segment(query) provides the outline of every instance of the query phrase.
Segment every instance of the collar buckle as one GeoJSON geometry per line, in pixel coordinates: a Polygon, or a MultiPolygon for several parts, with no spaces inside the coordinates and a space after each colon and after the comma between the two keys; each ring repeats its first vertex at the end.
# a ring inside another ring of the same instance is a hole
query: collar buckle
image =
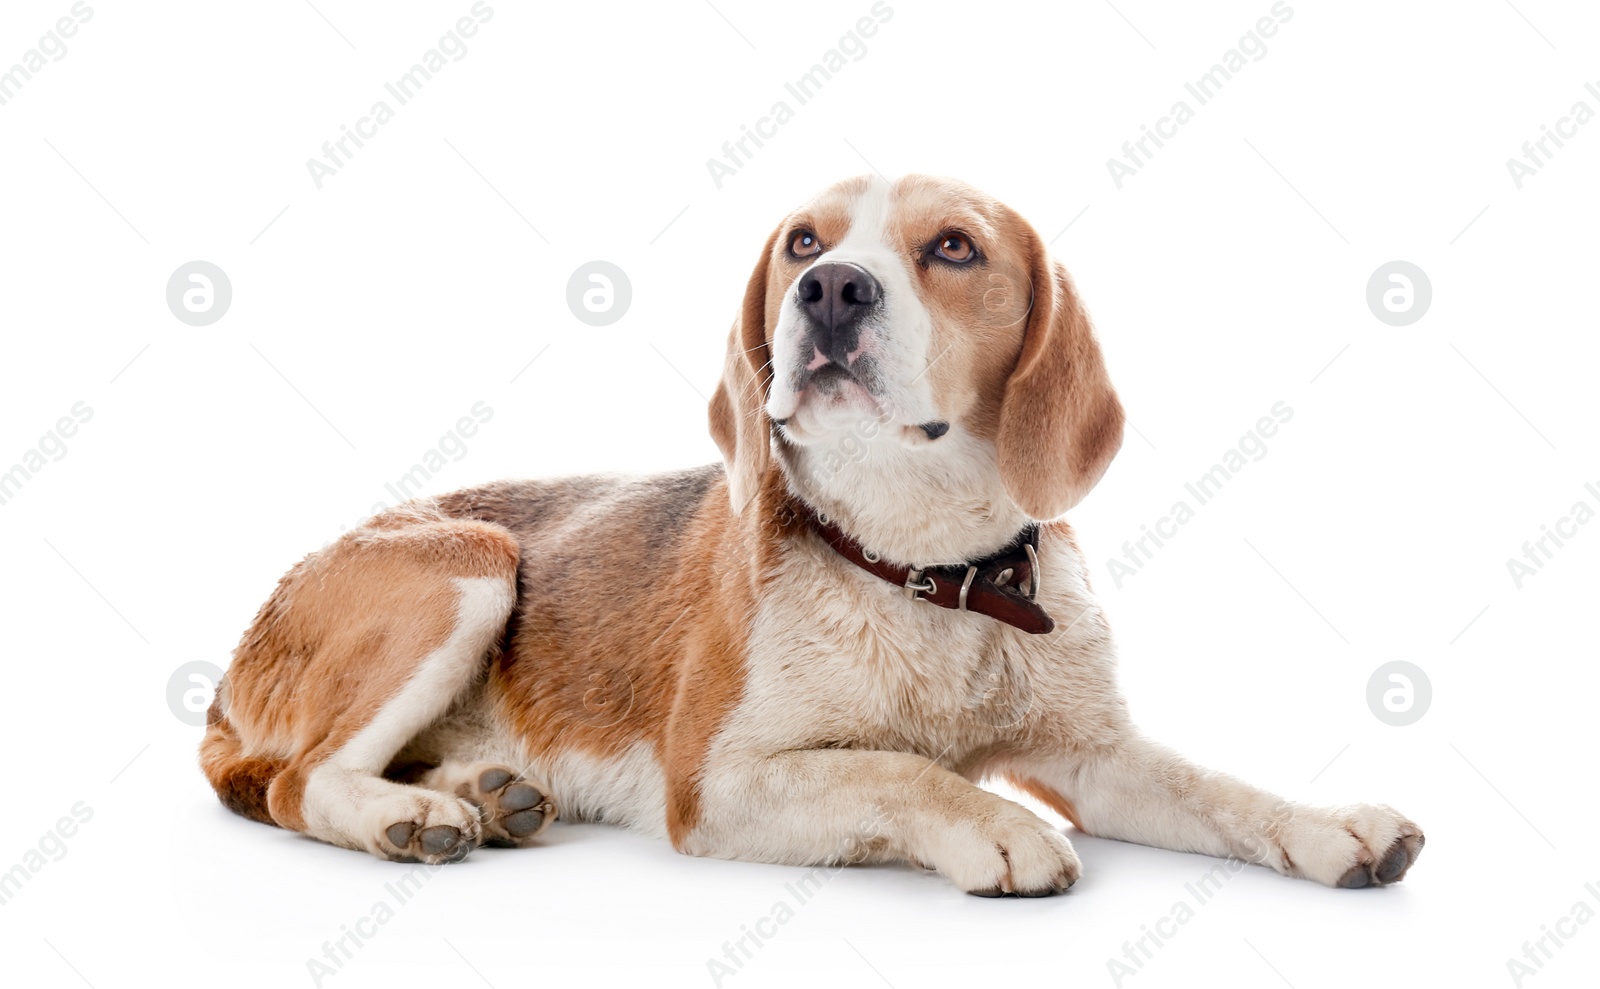
{"type": "Polygon", "coordinates": [[[913,601],[928,600],[919,596],[922,594],[934,594],[937,590],[937,585],[933,577],[929,576],[924,579],[924,570],[914,568],[909,570],[903,586],[906,598],[913,601]]]}

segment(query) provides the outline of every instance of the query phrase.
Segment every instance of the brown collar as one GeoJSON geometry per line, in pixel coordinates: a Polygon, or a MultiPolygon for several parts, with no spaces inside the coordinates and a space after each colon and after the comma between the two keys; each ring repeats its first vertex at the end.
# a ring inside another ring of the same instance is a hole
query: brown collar
{"type": "Polygon", "coordinates": [[[996,554],[969,564],[919,568],[904,566],[873,557],[860,543],[808,506],[797,501],[793,504],[797,515],[837,553],[860,568],[903,589],[907,599],[924,601],[949,609],[983,614],[1032,634],[1050,633],[1055,623],[1037,602],[1041,575],[1037,554],[1040,526],[1032,523],[1013,543],[996,554]]]}

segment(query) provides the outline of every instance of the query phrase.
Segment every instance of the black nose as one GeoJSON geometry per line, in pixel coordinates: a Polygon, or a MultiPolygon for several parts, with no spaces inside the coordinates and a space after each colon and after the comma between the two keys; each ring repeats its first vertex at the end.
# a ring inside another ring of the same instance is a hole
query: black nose
{"type": "Polygon", "coordinates": [[[824,356],[841,366],[848,366],[848,355],[858,349],[860,324],[867,311],[881,298],[881,285],[871,274],[857,265],[841,262],[814,264],[798,280],[797,299],[810,324],[812,342],[824,356]]]}

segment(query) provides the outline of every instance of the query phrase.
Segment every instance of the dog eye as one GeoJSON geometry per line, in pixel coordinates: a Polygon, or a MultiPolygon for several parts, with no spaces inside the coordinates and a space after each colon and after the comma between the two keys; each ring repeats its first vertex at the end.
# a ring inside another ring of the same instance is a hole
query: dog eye
{"type": "Polygon", "coordinates": [[[943,259],[957,263],[965,263],[972,260],[977,254],[976,249],[969,238],[962,234],[954,232],[950,232],[941,235],[936,248],[936,254],[943,259]]]}
{"type": "Polygon", "coordinates": [[[807,230],[799,230],[792,235],[789,247],[789,251],[792,257],[803,258],[814,256],[821,253],[822,249],[819,238],[812,232],[807,230]]]}

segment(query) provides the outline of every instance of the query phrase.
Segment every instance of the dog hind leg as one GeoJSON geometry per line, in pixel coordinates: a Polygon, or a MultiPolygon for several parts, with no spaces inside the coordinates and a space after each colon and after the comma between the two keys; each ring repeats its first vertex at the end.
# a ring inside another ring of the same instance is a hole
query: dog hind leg
{"type": "Polygon", "coordinates": [[[455,794],[384,779],[385,771],[405,745],[439,719],[482,677],[516,603],[517,542],[505,529],[484,523],[449,519],[425,509],[407,508],[379,517],[308,559],[286,576],[237,651],[227,678],[227,701],[202,750],[208,773],[229,808],[260,819],[260,795],[249,791],[269,776],[264,807],[272,822],[334,844],[397,860],[454,861],[469,852],[484,836],[478,805],[455,794]],[[265,760],[261,773],[245,773],[250,758],[265,760]],[[229,749],[229,732],[240,740],[229,749]]]}

